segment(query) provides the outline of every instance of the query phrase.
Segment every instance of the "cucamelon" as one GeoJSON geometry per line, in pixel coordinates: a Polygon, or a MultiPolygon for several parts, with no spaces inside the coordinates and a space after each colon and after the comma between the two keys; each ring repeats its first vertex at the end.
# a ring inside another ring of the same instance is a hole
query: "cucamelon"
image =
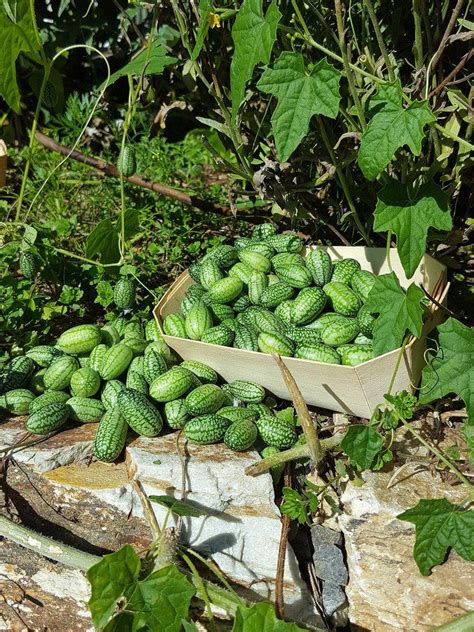
{"type": "Polygon", "coordinates": [[[258,433],[257,427],[254,422],[244,418],[243,420],[237,421],[227,428],[224,437],[224,444],[229,448],[235,451],[244,451],[249,449],[256,441],[258,433]]]}
{"type": "Polygon", "coordinates": [[[101,339],[100,329],[95,325],[78,325],[80,326],[73,327],[62,333],[58,340],[58,345],[61,350],[68,354],[75,355],[90,353],[94,347],[100,343],[101,339]]]}
{"type": "Polygon", "coordinates": [[[98,426],[93,445],[93,454],[99,460],[106,462],[111,462],[119,457],[125,445],[127,436],[128,426],[127,422],[117,407],[115,407],[105,412],[98,426]]]}
{"type": "Polygon", "coordinates": [[[152,404],[146,396],[132,389],[125,389],[118,394],[117,406],[122,416],[126,419],[128,424],[134,431],[143,436],[152,437],[156,436],[161,432],[163,425],[163,421],[160,413],[157,407],[152,404]]]}

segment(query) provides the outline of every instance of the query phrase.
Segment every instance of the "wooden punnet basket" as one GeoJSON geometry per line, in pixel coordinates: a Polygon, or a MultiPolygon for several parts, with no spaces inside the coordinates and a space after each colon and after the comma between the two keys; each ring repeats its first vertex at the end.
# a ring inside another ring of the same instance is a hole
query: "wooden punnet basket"
{"type": "MultiPolygon", "coordinates": [[[[376,405],[382,403],[396,365],[399,350],[395,350],[354,367],[328,364],[287,357],[283,359],[296,381],[306,402],[327,409],[368,418],[376,405]]],[[[211,366],[228,382],[238,379],[250,380],[259,383],[279,398],[291,399],[278,367],[271,355],[232,348],[164,335],[164,339],[171,348],[184,359],[198,360],[211,366]]],[[[442,319],[442,311],[433,304],[431,314],[425,323],[422,338],[412,340],[406,347],[391,391],[411,390],[418,384],[424,363],[424,353],[426,346],[426,336],[442,319]]],[[[424,256],[412,279],[407,280],[396,249],[391,249],[391,265],[402,286],[406,287],[412,282],[422,285],[441,304],[445,304],[448,288],[445,267],[428,255],[424,256]]],[[[385,249],[360,247],[328,247],[327,250],[333,260],[350,257],[359,261],[362,268],[378,274],[389,273],[385,249]]],[[[186,270],[164,295],[154,310],[154,314],[161,332],[163,319],[169,314],[179,312],[181,302],[187,290],[194,282],[186,270]]]]}

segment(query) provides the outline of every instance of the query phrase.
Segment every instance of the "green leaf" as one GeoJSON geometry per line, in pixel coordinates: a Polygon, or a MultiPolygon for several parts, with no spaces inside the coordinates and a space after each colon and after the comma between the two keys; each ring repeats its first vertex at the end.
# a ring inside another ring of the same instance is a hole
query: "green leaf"
{"type": "Polygon", "coordinates": [[[394,157],[397,150],[407,144],[414,155],[419,155],[421,151],[421,145],[424,135],[424,125],[435,122],[435,117],[431,111],[427,102],[417,101],[404,109],[402,103],[402,91],[399,83],[396,82],[389,87],[379,88],[377,95],[371,99],[371,103],[382,104],[382,109],[376,113],[370,121],[362,136],[358,157],[358,163],[363,173],[368,179],[373,180],[378,176],[394,157]]]}
{"type": "Polygon", "coordinates": [[[198,29],[196,35],[196,41],[191,56],[191,61],[196,61],[202,49],[209,27],[209,16],[213,8],[211,0],[200,0],[198,9],[200,18],[198,29]]]}
{"type": "Polygon", "coordinates": [[[175,63],[177,59],[166,54],[166,47],[155,38],[151,46],[150,56],[147,63],[147,48],[142,50],[123,67],[111,75],[107,87],[115,82],[120,78],[127,75],[140,76],[154,75],[161,74],[166,67],[175,63]]]}
{"type": "Polygon", "coordinates": [[[97,296],[94,302],[103,306],[103,307],[107,307],[113,302],[114,294],[114,289],[109,281],[102,280],[98,282],[96,288],[97,296]]]}
{"type": "Polygon", "coordinates": [[[183,625],[184,632],[199,632],[199,631],[194,622],[190,622],[183,620],[182,623],[182,627],[183,625]]]}
{"type": "Polygon", "coordinates": [[[99,256],[100,261],[105,264],[118,262],[120,258],[118,235],[115,226],[110,219],[105,219],[100,222],[87,237],[86,244],[86,257],[92,259],[97,256],[99,256]]]}
{"type": "Polygon", "coordinates": [[[272,1],[264,16],[262,6],[262,0],[244,0],[239,10],[232,29],[232,36],[235,46],[231,64],[230,74],[232,109],[232,113],[234,120],[244,98],[246,84],[252,77],[255,67],[259,63],[268,64],[273,46],[276,39],[277,26],[282,16],[277,7],[275,0],[272,1]]]}
{"type": "Polygon", "coordinates": [[[381,434],[373,426],[369,426],[358,424],[350,426],[341,443],[341,447],[349,458],[351,465],[360,470],[369,469],[380,452],[382,452],[384,445],[384,440],[381,434]]]}
{"type": "Polygon", "coordinates": [[[91,597],[88,603],[94,624],[98,628],[103,628],[116,611],[119,600],[126,598],[130,590],[134,587],[139,575],[141,564],[138,556],[130,545],[126,545],[121,549],[113,554],[105,555],[102,560],[90,568],[86,574],[91,586],[91,597]]]}
{"type": "Polygon", "coordinates": [[[150,501],[160,504],[165,507],[170,508],[172,512],[180,516],[199,517],[204,515],[208,515],[208,512],[191,504],[188,502],[178,500],[169,496],[160,496],[152,495],[148,497],[150,501]]]}
{"type": "Polygon", "coordinates": [[[380,84],[376,93],[368,99],[368,109],[370,114],[372,115],[385,109],[392,108],[400,108],[402,103],[402,89],[400,80],[395,81],[390,83],[380,84]]]}
{"type": "Polygon", "coordinates": [[[385,232],[391,229],[397,236],[397,249],[407,277],[412,277],[425,251],[428,229],[433,227],[439,230],[449,231],[452,227],[452,220],[449,207],[449,197],[442,189],[432,182],[422,185],[414,194],[409,187],[392,179],[379,193],[375,213],[374,230],[378,232],[385,232]]]}
{"type": "Polygon", "coordinates": [[[29,225],[25,225],[25,228],[21,244],[21,251],[29,250],[35,243],[38,235],[37,230],[33,226],[29,225]]]}
{"type": "Polygon", "coordinates": [[[408,288],[406,292],[401,286],[394,272],[377,277],[375,282],[369,294],[365,305],[370,312],[379,314],[374,324],[373,339],[374,354],[378,356],[400,347],[407,330],[417,337],[421,336],[422,328],[422,318],[423,310],[421,302],[424,297],[423,291],[413,283],[408,288]]]}
{"type": "Polygon", "coordinates": [[[232,632],[304,632],[304,629],[298,626],[294,623],[290,623],[277,619],[273,605],[269,603],[264,602],[248,607],[241,605],[237,609],[235,616],[232,632]]]}
{"type": "Polygon", "coordinates": [[[416,528],[416,537],[414,549],[414,558],[422,574],[428,576],[433,566],[443,563],[449,548],[453,548],[464,560],[474,560],[474,510],[465,511],[443,499],[428,500],[423,499],[418,502],[417,506],[408,510],[397,516],[401,520],[413,523],[416,528]]]}
{"type": "Polygon", "coordinates": [[[446,322],[438,327],[439,337],[438,349],[436,355],[428,362],[423,371],[419,399],[419,403],[427,403],[451,393],[455,393],[464,401],[468,414],[468,420],[470,424],[474,424],[474,330],[450,317],[446,322]]]}
{"type": "Polygon", "coordinates": [[[150,630],[162,630],[168,632],[180,632],[183,619],[187,617],[191,600],[195,593],[195,589],[192,584],[173,564],[151,574],[144,580],[139,582],[131,595],[127,605],[127,610],[135,613],[131,632],[141,630],[145,627],[150,630]]]}
{"type": "Polygon", "coordinates": [[[280,507],[282,513],[289,516],[291,519],[296,520],[301,524],[305,524],[307,519],[306,506],[301,495],[300,495],[298,491],[288,487],[283,487],[283,502],[280,507]]]}
{"type": "Polygon", "coordinates": [[[335,118],[338,112],[340,99],[339,92],[339,83],[341,75],[335,68],[324,59],[320,61],[308,72],[305,68],[303,56],[299,53],[283,52],[275,62],[272,68],[268,68],[263,74],[257,86],[261,91],[274,95],[278,100],[278,104],[272,116],[272,128],[279,157],[282,161],[286,161],[307,133],[311,117],[315,114],[322,114],[331,118],[335,118]]]}
{"type": "Polygon", "coordinates": [[[0,6],[0,39],[1,43],[0,66],[0,95],[15,112],[20,113],[20,95],[16,75],[16,61],[21,52],[33,53],[36,61],[36,53],[40,48],[35,29],[35,16],[29,9],[34,5],[27,0],[17,0],[12,7],[5,0],[0,6]]]}

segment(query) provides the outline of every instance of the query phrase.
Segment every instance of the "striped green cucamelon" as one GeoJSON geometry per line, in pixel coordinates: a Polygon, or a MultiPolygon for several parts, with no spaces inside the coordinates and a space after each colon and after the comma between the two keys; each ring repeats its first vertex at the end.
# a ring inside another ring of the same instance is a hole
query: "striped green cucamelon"
{"type": "Polygon", "coordinates": [[[240,261],[250,267],[253,271],[257,271],[265,273],[269,272],[271,268],[271,264],[270,260],[264,255],[258,252],[253,251],[246,249],[242,249],[244,250],[239,251],[239,257],[240,261]]]}
{"type": "Polygon", "coordinates": [[[233,345],[236,348],[251,351],[258,351],[258,338],[257,334],[253,328],[247,325],[238,323],[236,327],[235,335],[233,345]]]}
{"type": "Polygon", "coordinates": [[[98,460],[106,462],[111,462],[115,460],[120,456],[125,446],[128,429],[128,423],[117,407],[115,407],[105,412],[98,426],[93,444],[93,454],[98,460]]]}
{"type": "Polygon", "coordinates": [[[129,346],[123,342],[112,346],[105,355],[100,374],[103,380],[111,380],[116,378],[123,374],[127,369],[133,358],[133,353],[129,346]]]}
{"type": "Polygon", "coordinates": [[[337,320],[325,326],[321,331],[321,339],[323,343],[329,346],[337,346],[351,342],[356,337],[360,330],[359,324],[356,318],[345,317],[344,319],[337,320]]]}
{"type": "Polygon", "coordinates": [[[131,337],[145,338],[145,332],[143,327],[141,323],[137,320],[133,320],[128,322],[125,326],[121,338],[122,336],[124,340],[131,337]]]}
{"type": "Polygon", "coordinates": [[[308,253],[305,258],[305,263],[313,278],[313,281],[316,286],[321,288],[331,280],[333,268],[332,260],[326,251],[319,248],[316,248],[308,253]]]}
{"type": "Polygon", "coordinates": [[[274,353],[285,356],[293,357],[294,351],[294,343],[288,338],[285,335],[277,333],[267,333],[263,332],[258,335],[258,346],[261,352],[266,353],[274,353]]]}
{"type": "Polygon", "coordinates": [[[232,303],[232,307],[235,312],[239,313],[243,312],[248,309],[251,305],[251,303],[249,298],[246,294],[242,294],[232,303]]]}
{"type": "Polygon", "coordinates": [[[101,335],[99,327],[95,325],[80,325],[69,329],[62,333],[58,340],[58,345],[61,350],[71,355],[77,355],[90,353],[94,347],[98,345],[101,341],[101,335]]]}
{"type": "Polygon", "coordinates": [[[187,337],[193,340],[200,340],[205,332],[213,326],[212,315],[209,309],[202,300],[200,300],[194,304],[188,313],[185,319],[185,328],[187,337]]]}
{"type": "Polygon", "coordinates": [[[158,402],[165,402],[180,398],[192,388],[195,376],[192,372],[185,368],[180,366],[174,366],[165,373],[161,375],[152,382],[150,386],[150,396],[158,402]]]}
{"type": "Polygon", "coordinates": [[[121,315],[119,316],[113,320],[113,325],[121,337],[123,336],[125,328],[128,322],[129,322],[125,316],[126,315],[121,315]]]}
{"type": "Polygon", "coordinates": [[[361,301],[355,292],[345,283],[336,281],[332,281],[325,285],[323,289],[330,301],[334,311],[345,316],[357,316],[359,310],[361,306],[361,301]]]}
{"type": "Polygon", "coordinates": [[[118,168],[124,177],[130,177],[135,173],[136,169],[136,161],[135,152],[134,148],[130,145],[125,145],[119,155],[118,168]]]}
{"type": "Polygon", "coordinates": [[[233,423],[237,421],[246,420],[254,420],[257,416],[256,412],[247,407],[234,406],[228,405],[230,406],[225,406],[219,410],[218,410],[216,414],[224,417],[233,423]]]}
{"type": "Polygon", "coordinates": [[[35,413],[43,407],[53,403],[66,403],[70,396],[67,392],[61,391],[49,390],[32,400],[29,406],[28,412],[31,414],[35,413]]]}
{"type": "Polygon", "coordinates": [[[176,313],[174,314],[170,314],[166,316],[163,322],[163,329],[165,334],[171,336],[183,338],[187,338],[186,330],[185,325],[185,318],[180,314],[176,313]]]}
{"type": "Polygon", "coordinates": [[[211,260],[218,264],[218,266],[224,269],[228,269],[238,261],[238,252],[236,248],[225,244],[221,244],[212,250],[203,258],[203,262],[211,260]]]}
{"type": "MultiPolygon", "coordinates": [[[[144,376],[144,363],[145,359],[143,355],[141,356],[134,357],[130,364],[128,368],[128,371],[133,371],[138,373],[144,376]]],[[[148,352],[148,349],[145,351],[148,352]]]]}
{"type": "Polygon", "coordinates": [[[257,225],[253,228],[252,235],[252,240],[258,241],[267,239],[273,235],[276,235],[277,231],[277,227],[273,224],[267,222],[262,224],[257,225]]]}
{"type": "Polygon", "coordinates": [[[209,328],[202,336],[201,341],[210,344],[225,346],[231,346],[233,342],[234,338],[234,332],[230,329],[222,324],[217,326],[209,328]]]}
{"type": "Polygon", "coordinates": [[[317,330],[321,331],[326,325],[333,322],[338,320],[346,318],[341,314],[333,312],[326,312],[321,315],[313,321],[303,326],[304,329],[308,329],[317,330]]]}
{"type": "Polygon", "coordinates": [[[244,451],[250,449],[256,440],[258,433],[257,427],[254,422],[248,419],[245,419],[235,422],[230,426],[227,429],[224,436],[224,444],[229,448],[235,451],[244,451]]]}
{"type": "Polygon", "coordinates": [[[25,355],[29,358],[33,360],[38,366],[45,368],[49,367],[52,362],[59,356],[63,355],[63,352],[59,349],[51,346],[43,345],[39,345],[34,347],[27,351],[25,355]]]}
{"type": "Polygon", "coordinates": [[[290,326],[292,323],[293,303],[295,302],[292,300],[286,300],[279,304],[275,309],[274,313],[286,326],[290,326]]]}
{"type": "Polygon", "coordinates": [[[149,385],[158,377],[168,370],[167,364],[165,359],[159,352],[152,348],[145,350],[143,365],[143,375],[149,385]]]}
{"type": "Polygon", "coordinates": [[[346,347],[342,350],[341,354],[341,361],[342,365],[355,366],[374,358],[374,353],[372,345],[346,345],[346,347]]]}
{"type": "Polygon", "coordinates": [[[361,332],[363,335],[370,337],[373,335],[373,330],[376,319],[366,307],[362,306],[357,316],[361,332]]]}
{"type": "Polygon", "coordinates": [[[190,417],[186,407],[186,403],[184,399],[176,399],[165,403],[164,408],[164,413],[165,419],[169,427],[175,430],[181,430],[186,424],[189,421],[190,417]]]}
{"type": "Polygon", "coordinates": [[[194,262],[189,266],[188,271],[188,272],[191,277],[196,283],[200,284],[200,265],[198,262],[194,262]]]}
{"type": "Polygon", "coordinates": [[[21,272],[25,278],[33,280],[39,272],[40,266],[40,260],[37,254],[31,251],[25,251],[20,254],[19,266],[21,272]]]}
{"type": "Polygon", "coordinates": [[[120,342],[121,337],[119,333],[113,324],[107,324],[102,327],[100,331],[101,333],[101,342],[109,347],[120,342]]]}
{"type": "Polygon", "coordinates": [[[3,409],[14,415],[23,415],[28,413],[30,405],[36,397],[34,393],[27,389],[21,388],[8,391],[4,394],[0,396],[0,409],[3,409]]]}
{"type": "Polygon", "coordinates": [[[247,407],[248,410],[252,411],[255,415],[256,419],[257,418],[268,415],[272,415],[271,409],[264,403],[249,403],[247,407]]]}
{"type": "Polygon", "coordinates": [[[26,429],[32,433],[41,435],[48,434],[57,430],[63,426],[71,415],[71,410],[68,404],[56,402],[45,405],[30,415],[26,423],[26,429]]]}
{"type": "Polygon", "coordinates": [[[160,413],[157,407],[149,401],[146,396],[132,389],[125,389],[118,396],[117,406],[122,416],[127,420],[128,424],[134,431],[143,436],[152,437],[156,436],[161,432],[163,425],[163,421],[160,413]]]}
{"type": "Polygon", "coordinates": [[[210,444],[220,442],[224,437],[226,431],[230,424],[229,420],[222,416],[211,414],[196,417],[187,422],[183,431],[187,439],[193,442],[201,444],[210,444]]]}
{"type": "Polygon", "coordinates": [[[290,326],[286,329],[285,333],[288,338],[298,345],[309,345],[309,346],[321,343],[321,330],[317,329],[307,329],[303,327],[290,326]]]}
{"type": "Polygon", "coordinates": [[[148,320],[145,326],[145,339],[150,342],[161,340],[162,336],[159,330],[156,320],[153,318],[148,320]]]}
{"type": "Polygon", "coordinates": [[[266,288],[262,293],[260,297],[260,305],[265,308],[272,309],[276,308],[279,304],[292,298],[296,290],[286,282],[280,281],[275,283],[266,288]]]}
{"type": "Polygon", "coordinates": [[[167,363],[172,363],[175,357],[172,351],[163,338],[160,338],[159,340],[149,343],[148,347],[146,348],[145,353],[153,349],[162,355],[165,359],[167,363]]]}
{"type": "Polygon", "coordinates": [[[70,384],[71,394],[74,396],[91,397],[97,393],[100,387],[101,379],[97,371],[89,367],[85,367],[79,369],[72,374],[70,384]]]}
{"type": "Polygon", "coordinates": [[[198,361],[192,360],[184,360],[180,366],[190,371],[199,378],[202,383],[210,383],[215,384],[218,380],[218,375],[216,371],[207,365],[198,361]]]}
{"type": "Polygon", "coordinates": [[[120,309],[125,310],[129,310],[133,308],[135,302],[136,292],[136,285],[134,281],[124,276],[121,276],[116,283],[114,289],[114,304],[120,309]]]}
{"type": "Polygon", "coordinates": [[[312,281],[311,274],[307,268],[302,265],[290,264],[286,264],[280,265],[276,268],[276,274],[281,281],[284,282],[294,288],[302,289],[311,285],[312,281]]]}
{"type": "Polygon", "coordinates": [[[95,347],[91,352],[89,358],[89,367],[95,371],[100,372],[106,355],[109,348],[106,344],[101,343],[95,347]]]}
{"type": "Polygon", "coordinates": [[[263,441],[268,445],[276,447],[280,449],[288,449],[295,443],[297,436],[294,427],[283,420],[273,416],[262,416],[255,422],[259,433],[263,441]]]}
{"type": "Polygon", "coordinates": [[[308,287],[301,290],[293,301],[292,308],[292,315],[291,320],[296,325],[303,325],[315,320],[317,316],[321,313],[325,306],[327,301],[326,295],[320,287],[308,287]]]}
{"type": "Polygon", "coordinates": [[[360,263],[354,259],[348,258],[346,259],[339,260],[334,263],[333,272],[332,276],[331,281],[337,282],[341,282],[346,284],[350,284],[352,277],[354,273],[361,269],[360,263]]]}
{"type": "Polygon", "coordinates": [[[274,249],[265,241],[253,241],[243,249],[246,252],[256,252],[260,254],[265,256],[267,259],[271,259],[274,253],[274,249]]]}
{"type": "Polygon", "coordinates": [[[277,270],[279,266],[286,265],[305,265],[305,259],[302,255],[294,253],[282,252],[284,253],[279,253],[273,256],[271,260],[272,266],[274,270],[277,270]]]}
{"type": "Polygon", "coordinates": [[[223,406],[227,399],[225,394],[220,387],[214,384],[205,384],[193,390],[186,396],[186,407],[190,415],[198,416],[206,414],[211,414],[216,412],[223,406]]]}
{"type": "Polygon", "coordinates": [[[81,368],[86,368],[90,367],[90,356],[89,354],[85,354],[83,355],[77,356],[78,361],[81,368]]]}
{"type": "Polygon", "coordinates": [[[268,243],[273,247],[275,251],[279,253],[283,252],[298,253],[301,251],[302,247],[301,241],[298,236],[294,234],[288,233],[284,234],[273,235],[267,238],[268,243]]]}
{"type": "Polygon", "coordinates": [[[221,269],[217,263],[210,259],[201,263],[200,272],[200,282],[203,287],[208,290],[218,281],[222,279],[224,275],[221,269]]]}
{"type": "Polygon", "coordinates": [[[355,293],[360,297],[362,301],[366,300],[376,280],[376,276],[372,272],[365,270],[357,270],[352,276],[350,284],[355,293]]]}
{"type": "Polygon", "coordinates": [[[336,350],[323,344],[315,344],[313,345],[300,345],[296,347],[295,354],[296,358],[314,361],[316,362],[340,364],[340,357],[336,350]]]}
{"type": "Polygon", "coordinates": [[[140,356],[144,351],[147,347],[149,343],[143,338],[135,336],[129,336],[124,338],[122,342],[128,346],[131,350],[133,354],[133,357],[140,356]]]}
{"type": "Polygon", "coordinates": [[[354,339],[353,343],[357,345],[372,345],[374,340],[370,337],[365,336],[365,335],[361,333],[354,339]]]}
{"type": "Polygon", "coordinates": [[[254,323],[259,333],[281,334],[285,331],[285,326],[275,314],[268,310],[263,308],[259,308],[255,313],[254,323]]]}
{"type": "Polygon", "coordinates": [[[149,391],[149,387],[148,383],[145,378],[140,372],[134,371],[129,368],[127,372],[126,381],[126,389],[133,389],[144,395],[148,395],[149,391]]]}
{"type": "Polygon", "coordinates": [[[70,416],[73,420],[84,423],[92,423],[100,421],[101,418],[105,411],[105,408],[101,401],[96,399],[77,396],[73,396],[66,402],[72,411],[70,416]]]}
{"type": "Polygon", "coordinates": [[[239,251],[246,247],[250,244],[252,243],[252,239],[247,237],[239,237],[241,238],[237,238],[234,242],[234,247],[239,251]]]}
{"type": "Polygon", "coordinates": [[[223,321],[230,318],[233,319],[235,315],[233,308],[229,305],[218,303],[213,303],[211,302],[208,306],[212,314],[213,318],[219,322],[223,321]]]}
{"type": "Polygon", "coordinates": [[[229,277],[239,279],[243,285],[248,285],[249,278],[253,271],[253,269],[247,264],[242,262],[238,262],[231,268],[228,273],[229,277]]]}
{"type": "Polygon", "coordinates": [[[75,357],[69,356],[62,356],[55,360],[47,369],[43,377],[44,384],[47,390],[64,390],[69,386],[71,378],[74,372],[79,369],[79,362],[75,357]]]}
{"type": "Polygon", "coordinates": [[[106,410],[110,410],[116,406],[119,393],[126,388],[125,387],[124,383],[120,381],[115,379],[106,382],[101,394],[101,400],[106,410]]]}
{"type": "Polygon", "coordinates": [[[230,391],[235,398],[243,402],[254,403],[261,403],[265,397],[265,390],[262,386],[250,381],[240,380],[235,380],[228,385],[230,391]]]}
{"type": "Polygon", "coordinates": [[[19,388],[26,387],[34,370],[35,365],[33,360],[31,358],[24,356],[20,356],[12,359],[8,365],[0,373],[0,394],[19,388]]]}
{"type": "Polygon", "coordinates": [[[239,278],[228,276],[215,283],[209,290],[209,296],[212,302],[227,304],[230,303],[240,295],[243,287],[243,283],[239,278]]]}

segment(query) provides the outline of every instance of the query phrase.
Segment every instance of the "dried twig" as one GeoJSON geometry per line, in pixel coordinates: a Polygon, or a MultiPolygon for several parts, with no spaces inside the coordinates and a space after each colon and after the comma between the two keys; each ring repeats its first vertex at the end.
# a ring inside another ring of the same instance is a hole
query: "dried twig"
{"type": "MultiPolygon", "coordinates": [[[[217,205],[159,183],[149,181],[138,175],[133,175],[125,178],[129,182],[158,194],[174,199],[185,205],[195,207],[205,211],[211,212],[222,215],[227,215],[227,211],[217,205]]],[[[70,148],[60,144],[39,132],[37,132],[35,137],[38,142],[47,148],[60,154],[92,167],[111,177],[120,178],[120,172],[116,167],[102,160],[85,155],[76,150],[71,152],[70,148]]]]}
{"type": "Polygon", "coordinates": [[[429,99],[438,94],[442,91],[469,61],[474,54],[474,49],[472,49],[462,57],[460,61],[448,75],[429,93],[428,98],[429,99]]]}
{"type": "Polygon", "coordinates": [[[435,72],[434,71],[439,61],[447,43],[449,37],[456,24],[458,18],[462,8],[464,4],[464,0],[458,0],[452,12],[451,17],[446,28],[439,45],[431,60],[430,64],[431,72],[435,72]]]}

